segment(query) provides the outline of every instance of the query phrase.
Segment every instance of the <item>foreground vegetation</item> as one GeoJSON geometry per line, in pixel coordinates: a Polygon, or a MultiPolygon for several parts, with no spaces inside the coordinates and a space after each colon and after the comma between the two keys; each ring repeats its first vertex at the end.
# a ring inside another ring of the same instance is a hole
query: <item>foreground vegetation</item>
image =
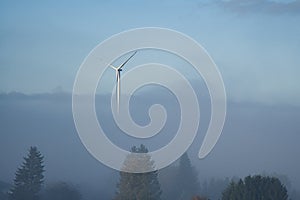
{"type": "MultiPolygon", "coordinates": [[[[197,173],[191,163],[186,152],[180,159],[179,164],[167,177],[166,175],[162,186],[159,180],[158,175],[161,171],[155,171],[147,173],[134,174],[132,173],[119,172],[119,181],[116,186],[116,192],[114,200],[159,200],[163,199],[186,200],[207,200],[211,199],[234,200],[264,200],[268,199],[277,200],[289,200],[288,193],[286,186],[276,177],[256,175],[252,176],[248,176],[243,179],[228,180],[219,185],[220,194],[216,196],[210,195],[204,191],[208,189],[207,183],[201,186],[197,177],[197,173]]],[[[44,173],[43,157],[36,147],[30,147],[28,154],[24,159],[23,164],[17,169],[12,187],[0,181],[0,200],[81,200],[82,196],[78,189],[72,185],[62,182],[52,184],[42,187],[45,180],[44,173]]],[[[148,150],[143,144],[138,147],[135,146],[130,150],[134,153],[148,153],[148,150]]],[[[133,157],[129,155],[127,161],[126,159],[123,167],[138,166],[133,157]]],[[[154,164],[150,156],[145,156],[143,161],[138,160],[149,167],[153,168],[154,164]]],[[[213,191],[218,191],[218,184],[210,186],[216,189],[213,191]]]]}

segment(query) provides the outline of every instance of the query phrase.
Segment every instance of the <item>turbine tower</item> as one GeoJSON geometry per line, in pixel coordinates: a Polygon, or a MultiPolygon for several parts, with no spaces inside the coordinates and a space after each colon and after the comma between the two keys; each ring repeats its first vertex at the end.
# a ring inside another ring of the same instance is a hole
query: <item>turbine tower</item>
{"type": "Polygon", "coordinates": [[[116,92],[117,108],[118,113],[119,111],[120,98],[121,82],[121,74],[122,68],[137,52],[136,50],[125,62],[120,65],[121,66],[116,67],[112,65],[109,66],[114,69],[116,73],[116,92]]]}

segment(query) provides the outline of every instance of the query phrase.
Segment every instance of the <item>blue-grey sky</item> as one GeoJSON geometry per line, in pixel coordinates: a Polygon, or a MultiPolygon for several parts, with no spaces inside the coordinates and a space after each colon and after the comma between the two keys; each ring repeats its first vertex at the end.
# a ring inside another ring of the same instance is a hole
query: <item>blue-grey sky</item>
{"type": "Polygon", "coordinates": [[[184,33],[192,37],[206,48],[220,69],[223,77],[229,98],[238,101],[255,101],[274,104],[274,103],[300,105],[300,85],[298,77],[300,73],[300,25],[300,1],[293,1],[249,0],[243,1],[233,0],[221,1],[217,0],[213,1],[180,0],[176,1],[167,0],[161,1],[84,1],[39,2],[33,1],[0,1],[0,92],[7,92],[16,91],[28,93],[50,92],[55,88],[59,86],[67,91],[71,91],[76,73],[82,61],[96,45],[113,34],[133,28],[149,26],[154,26],[170,28],[184,33]]]}

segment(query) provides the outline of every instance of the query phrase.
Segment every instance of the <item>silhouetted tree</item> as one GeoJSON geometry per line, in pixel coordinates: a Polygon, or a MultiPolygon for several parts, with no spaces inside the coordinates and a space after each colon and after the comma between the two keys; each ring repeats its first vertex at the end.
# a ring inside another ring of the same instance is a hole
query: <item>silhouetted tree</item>
{"type": "Polygon", "coordinates": [[[43,195],[43,200],[79,200],[81,199],[81,195],[80,193],[75,187],[64,182],[60,182],[49,186],[45,189],[45,191],[43,195]]]}
{"type": "Polygon", "coordinates": [[[195,169],[192,165],[187,153],[184,153],[181,157],[180,159],[178,171],[177,190],[179,199],[181,200],[191,199],[194,195],[199,194],[200,189],[200,185],[198,181],[198,175],[195,169]]]}
{"type": "Polygon", "coordinates": [[[39,199],[38,193],[40,192],[44,177],[43,174],[44,170],[43,161],[43,157],[36,147],[30,147],[30,149],[27,157],[24,158],[24,161],[20,168],[19,167],[15,175],[14,183],[13,187],[10,192],[9,199],[12,200],[35,200],[39,199]]]}
{"type": "Polygon", "coordinates": [[[256,176],[248,176],[243,180],[240,179],[239,183],[231,182],[230,185],[224,191],[222,196],[222,200],[253,200],[251,199],[260,200],[270,199],[275,200],[287,200],[288,198],[287,191],[285,187],[286,186],[283,186],[278,178],[270,177],[263,177],[258,175],[256,176]]]}
{"type": "MultiPolygon", "coordinates": [[[[116,195],[115,200],[160,200],[162,191],[161,191],[157,176],[158,176],[157,170],[152,172],[144,173],[134,173],[120,172],[120,180],[117,186],[118,190],[116,195]]],[[[124,163],[124,169],[137,169],[142,167],[149,169],[154,169],[154,163],[151,159],[150,155],[146,154],[141,158],[137,159],[136,155],[133,153],[148,153],[147,149],[144,145],[140,145],[140,147],[135,146],[131,148],[131,153],[127,158],[124,163]]]]}

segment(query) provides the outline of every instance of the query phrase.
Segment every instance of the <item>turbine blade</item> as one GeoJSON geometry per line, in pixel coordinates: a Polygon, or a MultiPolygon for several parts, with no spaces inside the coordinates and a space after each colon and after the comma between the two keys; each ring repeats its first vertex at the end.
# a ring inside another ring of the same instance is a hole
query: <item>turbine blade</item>
{"type": "Polygon", "coordinates": [[[119,72],[120,71],[116,70],[116,82],[118,82],[119,76],[119,72]]]}
{"type": "Polygon", "coordinates": [[[120,92],[121,82],[121,78],[120,71],[118,71],[118,75],[116,88],[117,92],[116,90],[117,94],[116,93],[117,97],[117,109],[119,113],[120,101],[120,92]]]}
{"type": "Polygon", "coordinates": [[[114,65],[109,65],[110,67],[116,70],[117,70],[117,67],[112,66],[114,65]]]}
{"type": "Polygon", "coordinates": [[[121,69],[133,56],[138,52],[136,50],[124,63],[120,65],[117,69],[121,69]]]}

